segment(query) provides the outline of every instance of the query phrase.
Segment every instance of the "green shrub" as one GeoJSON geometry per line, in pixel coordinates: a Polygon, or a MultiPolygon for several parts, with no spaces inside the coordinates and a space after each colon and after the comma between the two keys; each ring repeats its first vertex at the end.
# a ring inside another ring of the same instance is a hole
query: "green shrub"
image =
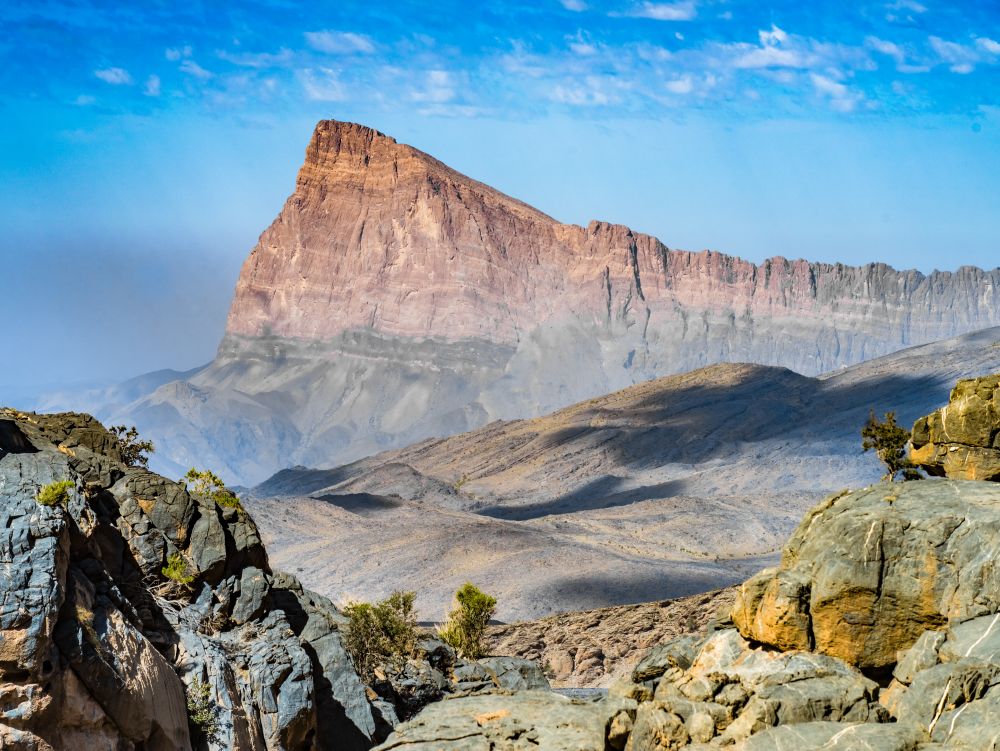
{"type": "Polygon", "coordinates": [[[363,680],[370,681],[377,666],[385,664],[400,664],[412,653],[416,639],[416,618],[414,610],[415,592],[395,591],[386,599],[374,604],[361,602],[348,604],[343,610],[349,621],[344,629],[344,644],[363,680]]]}
{"type": "Polygon", "coordinates": [[[60,505],[64,506],[70,501],[69,492],[75,486],[75,482],[68,480],[63,480],[50,483],[42,487],[36,497],[36,501],[41,505],[50,506],[60,505]]]}
{"type": "Polygon", "coordinates": [[[233,508],[243,512],[243,508],[239,498],[227,488],[221,479],[210,470],[204,470],[200,471],[192,467],[183,478],[189,485],[190,490],[208,497],[221,507],[233,508]]]}
{"type": "Polygon", "coordinates": [[[196,746],[201,744],[214,742],[219,729],[216,704],[212,699],[211,688],[208,684],[196,679],[187,689],[187,709],[190,732],[196,746]]]}
{"type": "Polygon", "coordinates": [[[450,612],[448,622],[438,629],[440,637],[462,656],[469,659],[477,659],[484,655],[483,637],[487,626],[495,611],[497,602],[495,598],[484,593],[472,584],[467,582],[455,593],[456,608],[450,612]]]}
{"type": "Polygon", "coordinates": [[[109,430],[117,440],[122,460],[125,465],[147,468],[149,459],[147,455],[155,452],[155,447],[152,441],[140,439],[136,427],[119,426],[110,426],[109,430]]]}
{"type": "Polygon", "coordinates": [[[187,562],[180,553],[175,552],[169,555],[165,566],[160,570],[163,576],[172,581],[185,586],[189,584],[195,579],[195,575],[191,570],[187,562]]]}
{"type": "Polygon", "coordinates": [[[900,473],[905,480],[922,479],[915,465],[908,460],[907,445],[911,438],[911,433],[898,425],[893,411],[885,412],[884,421],[878,421],[873,409],[861,431],[863,451],[874,450],[879,459],[886,467],[887,471],[882,480],[894,481],[900,473]]]}

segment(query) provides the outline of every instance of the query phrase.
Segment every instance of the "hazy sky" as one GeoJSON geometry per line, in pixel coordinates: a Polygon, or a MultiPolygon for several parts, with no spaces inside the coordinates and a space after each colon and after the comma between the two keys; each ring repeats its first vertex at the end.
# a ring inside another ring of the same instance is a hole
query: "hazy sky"
{"type": "Polygon", "coordinates": [[[718,249],[757,261],[775,254],[857,264],[876,260],[923,270],[1000,265],[1000,5],[996,2],[773,2],[586,0],[295,3],[285,0],[249,2],[8,2],[0,5],[0,254],[0,305],[7,356],[0,372],[0,404],[58,383],[120,378],[161,367],[187,368],[210,359],[222,333],[227,306],[242,259],[287,198],[315,120],[330,117],[368,123],[570,223],[603,218],[658,235],[669,247],[718,249]]]}

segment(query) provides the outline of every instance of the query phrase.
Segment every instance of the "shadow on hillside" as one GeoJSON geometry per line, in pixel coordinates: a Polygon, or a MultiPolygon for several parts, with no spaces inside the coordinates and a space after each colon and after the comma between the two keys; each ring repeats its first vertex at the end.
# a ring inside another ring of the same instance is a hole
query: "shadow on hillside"
{"type": "Polygon", "coordinates": [[[731,386],[705,385],[656,393],[621,408],[587,410],[579,415],[572,426],[544,435],[544,444],[557,449],[568,460],[577,452],[599,450],[602,464],[635,470],[652,469],[669,464],[698,464],[731,455],[733,445],[794,437],[801,441],[847,439],[860,441],[859,432],[871,408],[880,413],[896,409],[903,426],[947,402],[948,392],[953,384],[933,375],[891,375],[844,385],[807,378],[783,369],[767,368],[731,386]],[[597,421],[595,427],[580,428],[583,421],[597,421]]]}
{"type": "Polygon", "coordinates": [[[540,602],[550,601],[569,602],[574,610],[582,610],[679,598],[701,593],[742,582],[747,576],[718,564],[664,564],[659,572],[630,573],[626,576],[604,575],[569,576],[547,583],[532,592],[531,597],[540,602]]]}
{"type": "Polygon", "coordinates": [[[403,505],[401,501],[384,496],[366,493],[355,493],[351,494],[331,494],[316,496],[316,500],[320,500],[360,516],[366,517],[393,510],[403,505]]]}
{"type": "Polygon", "coordinates": [[[677,480],[618,491],[624,481],[620,476],[604,475],[593,480],[569,493],[542,503],[514,507],[497,505],[476,510],[477,514],[493,518],[514,521],[526,521],[550,515],[611,508],[630,505],[638,502],[683,494],[685,481],[677,480]]]}

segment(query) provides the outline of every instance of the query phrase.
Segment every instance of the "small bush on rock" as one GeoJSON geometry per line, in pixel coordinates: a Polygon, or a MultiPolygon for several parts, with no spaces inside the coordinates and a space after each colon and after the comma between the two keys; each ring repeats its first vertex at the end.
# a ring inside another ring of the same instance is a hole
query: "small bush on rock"
{"type": "Polygon", "coordinates": [[[207,683],[203,683],[199,680],[195,680],[187,689],[187,707],[190,733],[197,746],[204,742],[210,744],[215,741],[219,728],[216,712],[216,705],[211,696],[211,688],[207,683]]]}
{"type": "Polygon", "coordinates": [[[348,604],[343,610],[349,621],[344,629],[344,645],[351,656],[356,669],[364,681],[371,681],[376,668],[381,665],[402,663],[412,652],[416,639],[416,618],[414,610],[415,592],[395,591],[386,599],[374,604],[361,602],[348,604]]]}
{"type": "Polygon", "coordinates": [[[472,584],[467,582],[456,593],[455,598],[457,606],[449,615],[448,623],[438,629],[440,637],[462,656],[469,659],[477,659],[483,656],[485,652],[483,640],[487,626],[495,611],[497,600],[493,597],[486,594],[472,584]]]}
{"type": "Polygon", "coordinates": [[[140,439],[138,431],[134,426],[130,427],[120,425],[110,427],[109,430],[117,440],[123,463],[127,466],[147,468],[149,459],[147,455],[155,452],[155,447],[152,441],[140,439]]]}
{"type": "Polygon", "coordinates": [[[42,487],[36,497],[36,501],[41,505],[50,506],[60,505],[65,506],[69,501],[69,492],[74,486],[74,482],[67,480],[63,480],[50,483],[42,487]]]}
{"type": "Polygon", "coordinates": [[[179,553],[175,552],[168,556],[166,565],[161,570],[162,575],[168,579],[178,584],[186,586],[194,580],[195,576],[184,557],[179,553]]]}
{"type": "Polygon", "coordinates": [[[198,470],[192,467],[183,478],[189,485],[189,490],[206,496],[210,498],[221,507],[232,508],[243,511],[242,505],[238,497],[227,488],[221,479],[210,470],[198,470]]]}
{"type": "Polygon", "coordinates": [[[922,478],[918,470],[908,459],[907,446],[911,437],[910,432],[897,425],[894,412],[890,411],[885,414],[884,421],[879,421],[872,409],[865,425],[861,431],[863,451],[874,450],[887,469],[887,473],[883,476],[883,480],[894,481],[900,473],[904,480],[917,480],[922,478]]]}

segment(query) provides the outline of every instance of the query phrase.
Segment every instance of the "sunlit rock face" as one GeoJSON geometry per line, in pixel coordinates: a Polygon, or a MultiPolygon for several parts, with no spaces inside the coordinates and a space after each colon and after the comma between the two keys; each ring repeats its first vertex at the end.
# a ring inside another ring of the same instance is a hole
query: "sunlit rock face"
{"type": "Polygon", "coordinates": [[[426,154],[361,125],[322,120],[313,134],[294,192],[243,265],[216,362],[181,384],[169,384],[131,405],[125,415],[162,440],[163,469],[183,468],[193,457],[207,456],[231,478],[253,483],[290,464],[331,465],[425,438],[474,428],[493,419],[532,416],[648,379],[719,362],[750,362],[785,366],[804,374],[821,373],[917,344],[1000,323],[1000,272],[967,268],[928,276],[875,264],[859,268],[773,258],[759,265],[711,251],[681,252],[623,226],[593,221],[586,227],[562,224],[535,209],[455,171],[426,154]]]}

